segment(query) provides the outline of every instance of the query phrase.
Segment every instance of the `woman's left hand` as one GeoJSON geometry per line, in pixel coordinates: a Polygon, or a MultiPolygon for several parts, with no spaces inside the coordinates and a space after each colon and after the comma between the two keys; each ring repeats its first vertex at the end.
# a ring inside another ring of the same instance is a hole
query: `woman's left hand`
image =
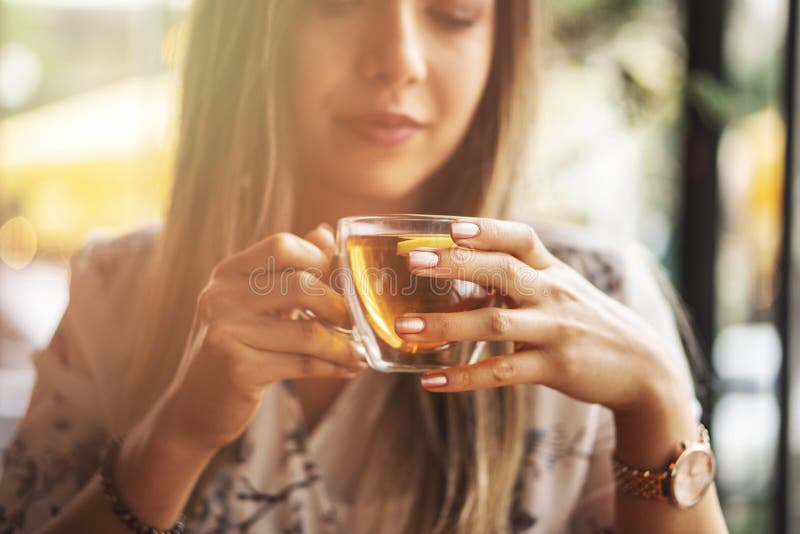
{"type": "Polygon", "coordinates": [[[677,357],[661,334],[634,311],[604,293],[548,251],[533,229],[524,223],[478,218],[460,220],[451,227],[452,238],[461,248],[437,249],[417,249],[409,254],[409,265],[415,275],[467,280],[496,289],[509,304],[508,308],[491,307],[454,313],[406,314],[395,322],[396,332],[408,341],[465,340],[502,340],[515,342],[513,353],[488,358],[473,365],[453,367],[426,373],[421,378],[422,385],[431,391],[448,392],[471,390],[516,384],[543,384],[581,401],[602,404],[619,413],[633,407],[645,407],[652,402],[680,400],[682,405],[689,405],[688,381],[681,377],[677,357]],[[476,237],[462,238],[476,227],[478,231],[476,237]]]}

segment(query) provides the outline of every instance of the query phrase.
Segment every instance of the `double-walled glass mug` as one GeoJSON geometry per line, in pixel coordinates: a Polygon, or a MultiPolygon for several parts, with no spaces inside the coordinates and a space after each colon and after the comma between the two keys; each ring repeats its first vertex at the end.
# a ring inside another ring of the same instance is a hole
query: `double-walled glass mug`
{"type": "MultiPolygon", "coordinates": [[[[408,252],[418,248],[459,248],[470,254],[469,249],[457,246],[450,238],[450,224],[458,218],[447,216],[410,214],[345,217],[337,222],[335,269],[331,277],[331,286],[344,296],[352,326],[348,329],[322,322],[328,327],[350,337],[351,343],[373,369],[385,372],[421,372],[431,369],[475,363],[486,342],[441,340],[421,342],[410,342],[400,337],[394,330],[395,319],[406,313],[443,313],[467,311],[494,305],[496,301],[494,290],[466,280],[415,275],[408,268],[408,252]]],[[[311,311],[305,310],[300,314],[310,319],[317,319],[311,311]]]]}

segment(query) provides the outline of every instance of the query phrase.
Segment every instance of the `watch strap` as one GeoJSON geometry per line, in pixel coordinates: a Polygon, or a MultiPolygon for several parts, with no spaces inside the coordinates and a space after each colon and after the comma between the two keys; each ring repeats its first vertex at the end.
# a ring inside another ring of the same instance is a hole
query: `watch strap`
{"type": "MultiPolygon", "coordinates": [[[[672,501],[669,474],[680,456],[679,454],[667,467],[661,470],[655,470],[635,468],[625,464],[615,455],[613,459],[613,473],[618,488],[622,493],[647,499],[663,501],[672,501]]],[[[710,435],[704,425],[699,424],[699,442],[710,446],[710,435]]]]}
{"type": "Polygon", "coordinates": [[[646,470],[634,468],[624,464],[615,456],[613,462],[614,477],[618,488],[622,493],[648,499],[664,501],[670,500],[667,482],[669,470],[658,471],[646,470]]]}

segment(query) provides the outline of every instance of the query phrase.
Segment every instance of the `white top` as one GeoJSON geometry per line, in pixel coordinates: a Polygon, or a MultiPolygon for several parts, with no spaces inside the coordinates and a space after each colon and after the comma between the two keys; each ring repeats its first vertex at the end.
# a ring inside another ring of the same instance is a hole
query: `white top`
{"type": "MultiPolygon", "coordinates": [[[[93,239],[71,257],[70,303],[49,345],[31,355],[38,375],[27,413],[21,421],[15,438],[4,454],[3,478],[0,482],[0,534],[30,532],[47,521],[76,494],[97,468],[102,447],[108,442],[113,394],[126,370],[127,349],[136,330],[125,303],[135,296],[143,262],[152,251],[159,228],[149,227],[116,239],[93,239]]],[[[350,509],[361,453],[369,443],[372,421],[379,416],[390,383],[398,376],[367,370],[349,382],[311,434],[306,436],[301,407],[287,381],[268,385],[262,404],[236,450],[206,494],[202,513],[188,522],[188,533],[252,532],[351,533],[350,509]]],[[[612,415],[607,408],[576,401],[546,387],[531,385],[535,403],[525,441],[525,454],[512,515],[515,533],[606,533],[613,523],[614,486],[611,469],[614,434],[612,415]]],[[[649,269],[658,264],[642,245],[605,236],[579,226],[540,222],[533,225],[551,251],[608,294],[629,306],[663,333],[677,355],[684,355],[672,310],[649,269]]],[[[685,356],[680,364],[689,372],[685,356]]]]}

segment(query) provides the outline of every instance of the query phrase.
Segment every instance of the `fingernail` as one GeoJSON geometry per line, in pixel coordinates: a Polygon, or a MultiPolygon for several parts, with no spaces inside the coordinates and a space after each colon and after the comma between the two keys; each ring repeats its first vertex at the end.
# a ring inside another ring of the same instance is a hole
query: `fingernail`
{"type": "Polygon", "coordinates": [[[421,384],[425,387],[439,387],[447,385],[448,381],[447,376],[441,373],[432,374],[421,376],[421,384]]]}
{"type": "Polygon", "coordinates": [[[451,236],[457,239],[462,239],[471,238],[476,236],[480,233],[480,228],[476,224],[472,223],[460,222],[451,223],[451,236]]]}
{"type": "Polygon", "coordinates": [[[330,232],[334,232],[334,228],[329,224],[325,222],[321,223],[320,223],[319,227],[329,230],[330,232]]]}
{"type": "Polygon", "coordinates": [[[422,251],[417,250],[409,252],[409,263],[411,267],[435,267],[439,262],[439,256],[434,252],[422,251]]]}
{"type": "Polygon", "coordinates": [[[399,333],[417,333],[422,331],[425,326],[424,320],[420,318],[408,317],[395,318],[395,330],[399,333]]]}

